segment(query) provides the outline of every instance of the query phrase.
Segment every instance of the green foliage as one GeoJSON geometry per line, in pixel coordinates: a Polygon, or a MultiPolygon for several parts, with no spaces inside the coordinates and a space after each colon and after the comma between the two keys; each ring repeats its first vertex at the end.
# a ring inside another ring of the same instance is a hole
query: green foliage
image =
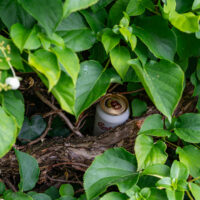
{"type": "MultiPolygon", "coordinates": [[[[200,155],[199,145],[200,141],[200,118],[198,113],[183,114],[176,119],[174,112],[181,98],[186,82],[190,78],[195,88],[193,96],[200,96],[200,69],[199,65],[200,47],[199,13],[200,5],[200,0],[165,0],[161,1],[143,0],[43,0],[39,2],[35,0],[0,0],[0,92],[0,157],[4,156],[14,144],[17,137],[22,143],[40,137],[46,126],[44,120],[37,116],[33,117],[30,122],[26,117],[24,121],[25,108],[23,96],[19,91],[13,89],[6,83],[6,79],[11,78],[11,72],[17,80],[15,69],[19,74],[34,71],[56,99],[63,110],[72,115],[77,119],[85,110],[89,108],[105,94],[112,83],[126,84],[129,91],[144,88],[150,99],[162,115],[152,115],[146,118],[137,136],[135,146],[135,156],[120,148],[111,149],[96,158],[84,176],[84,184],[86,195],[88,200],[99,198],[103,200],[123,199],[136,200],[180,200],[187,196],[199,199],[199,186],[200,168],[198,160],[200,155]],[[102,195],[110,185],[117,185],[119,191],[109,193],[102,195]],[[180,160],[173,160],[175,150],[180,160]],[[169,158],[166,151],[172,153],[169,158]]],[[[0,185],[0,193],[6,200],[57,199],[61,200],[70,199],[75,200],[74,191],[70,185],[62,185],[59,191],[55,188],[50,188],[43,194],[32,192],[26,194],[21,192],[32,190],[38,180],[39,170],[35,159],[22,152],[16,150],[16,154],[20,167],[20,192],[15,193],[5,190],[4,185],[0,185]]],[[[147,103],[136,98],[132,102],[133,116],[140,116],[146,111],[147,103]]],[[[200,100],[197,105],[198,112],[200,109],[200,100]]],[[[79,199],[86,199],[82,195],[79,199]]]]}
{"type": "Polygon", "coordinates": [[[141,116],[147,109],[147,105],[146,102],[142,101],[138,99],[135,99],[131,102],[132,112],[133,117],[141,116]]]}
{"type": "Polygon", "coordinates": [[[183,88],[184,75],[181,69],[178,65],[175,64],[165,60],[161,60],[160,62],[152,61],[148,62],[143,68],[141,65],[138,60],[131,60],[130,63],[140,79],[147,93],[151,99],[160,111],[171,121],[171,117],[179,101],[182,94],[183,88]],[[167,85],[165,84],[168,83],[167,85]]]}
{"type": "Polygon", "coordinates": [[[38,164],[36,159],[29,155],[23,152],[21,152],[17,150],[15,150],[15,153],[19,164],[20,178],[19,189],[22,191],[28,191],[34,188],[38,180],[40,171],[39,168],[38,164]],[[30,167],[31,165],[31,169],[30,167]]]}
{"type": "Polygon", "coordinates": [[[130,179],[134,179],[136,183],[138,177],[138,173],[136,171],[137,166],[136,161],[136,159],[134,155],[132,155],[123,149],[117,148],[115,149],[111,149],[106,152],[102,155],[97,157],[91,166],[86,172],[84,176],[84,187],[86,191],[87,198],[88,200],[93,199],[106,190],[107,187],[111,185],[116,185],[118,184],[124,180],[130,179]]]}
{"type": "Polygon", "coordinates": [[[27,143],[29,141],[33,140],[37,138],[42,134],[46,127],[46,123],[42,117],[43,116],[38,115],[34,115],[30,120],[27,118],[24,119],[23,127],[22,128],[18,136],[18,140],[23,143],[27,143]]]}
{"type": "Polygon", "coordinates": [[[166,147],[166,146],[164,142],[160,140],[155,143],[153,142],[153,138],[149,136],[141,135],[137,137],[135,145],[135,151],[138,164],[138,170],[144,169],[145,168],[154,164],[163,164],[166,162],[167,158],[167,154],[165,153],[166,147]]]}

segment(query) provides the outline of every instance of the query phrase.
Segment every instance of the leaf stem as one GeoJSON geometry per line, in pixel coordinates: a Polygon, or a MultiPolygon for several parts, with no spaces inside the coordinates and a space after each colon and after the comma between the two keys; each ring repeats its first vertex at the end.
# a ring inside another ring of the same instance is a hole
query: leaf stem
{"type": "Polygon", "coordinates": [[[108,68],[109,65],[111,60],[109,58],[105,66],[104,71],[108,68]]]}
{"type": "Polygon", "coordinates": [[[193,182],[199,179],[200,179],[200,175],[199,177],[197,177],[193,179],[192,179],[188,182],[193,182]]]}
{"type": "Polygon", "coordinates": [[[6,60],[6,61],[8,64],[11,70],[14,77],[16,77],[16,73],[15,73],[14,69],[11,64],[10,59],[7,55],[5,51],[5,46],[4,48],[3,43],[0,44],[0,49],[4,56],[6,60]]]}
{"type": "Polygon", "coordinates": [[[172,146],[176,148],[180,147],[179,146],[166,140],[167,139],[163,138],[164,141],[172,146]]]}
{"type": "Polygon", "coordinates": [[[187,194],[190,200],[194,200],[189,191],[186,191],[187,194]]]}

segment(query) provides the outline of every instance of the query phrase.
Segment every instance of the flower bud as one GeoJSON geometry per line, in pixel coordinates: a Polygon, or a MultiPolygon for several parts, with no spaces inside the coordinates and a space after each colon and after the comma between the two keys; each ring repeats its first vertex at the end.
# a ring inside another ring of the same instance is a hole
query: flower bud
{"type": "Polygon", "coordinates": [[[16,90],[20,87],[20,82],[18,78],[19,77],[8,77],[5,82],[7,82],[5,83],[11,87],[11,89],[16,90]]]}

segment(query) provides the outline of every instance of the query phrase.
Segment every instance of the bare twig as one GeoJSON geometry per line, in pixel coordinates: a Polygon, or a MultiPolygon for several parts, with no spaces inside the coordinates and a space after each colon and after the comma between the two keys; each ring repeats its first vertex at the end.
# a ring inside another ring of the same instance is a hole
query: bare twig
{"type": "Polygon", "coordinates": [[[46,136],[50,130],[51,129],[52,119],[52,114],[49,118],[47,127],[42,135],[38,138],[34,140],[27,144],[29,145],[29,146],[37,143],[41,141],[43,141],[43,140],[46,136]]]}
{"type": "Polygon", "coordinates": [[[108,91],[110,93],[121,84],[116,83],[118,84],[114,84],[108,91]]]}
{"type": "Polygon", "coordinates": [[[51,176],[46,175],[47,178],[52,181],[64,183],[71,183],[78,184],[83,185],[81,184],[77,181],[70,180],[56,179],[49,177],[51,176]]]}
{"type": "Polygon", "coordinates": [[[144,88],[140,88],[140,89],[132,91],[123,92],[119,92],[118,94],[122,94],[122,95],[135,93],[139,92],[144,91],[144,88]]]}
{"type": "Polygon", "coordinates": [[[15,192],[17,192],[17,190],[13,184],[12,184],[8,178],[4,178],[4,182],[8,185],[8,187],[14,191],[15,192]]]}
{"type": "MultiPolygon", "coordinates": [[[[71,122],[65,115],[63,112],[58,112],[57,114],[63,119],[73,133],[74,133],[80,137],[83,137],[82,133],[80,131],[76,130],[76,129],[71,122]]],[[[48,100],[38,91],[35,90],[35,92],[39,99],[46,104],[51,108],[56,111],[59,110],[59,109],[48,100]]]]}
{"type": "Polygon", "coordinates": [[[88,168],[88,165],[82,163],[68,162],[63,162],[61,163],[54,164],[52,167],[54,167],[52,168],[57,167],[63,165],[74,165],[83,167],[88,168]]]}

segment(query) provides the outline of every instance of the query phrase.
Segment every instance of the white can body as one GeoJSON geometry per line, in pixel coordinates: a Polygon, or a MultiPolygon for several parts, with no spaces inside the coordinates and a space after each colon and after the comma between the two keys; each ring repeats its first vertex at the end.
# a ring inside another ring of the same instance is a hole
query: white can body
{"type": "Polygon", "coordinates": [[[130,111],[129,106],[122,114],[118,115],[111,115],[103,111],[99,103],[96,107],[96,113],[95,118],[94,129],[93,134],[97,136],[118,126],[124,123],[128,120],[130,113],[130,111]]]}

